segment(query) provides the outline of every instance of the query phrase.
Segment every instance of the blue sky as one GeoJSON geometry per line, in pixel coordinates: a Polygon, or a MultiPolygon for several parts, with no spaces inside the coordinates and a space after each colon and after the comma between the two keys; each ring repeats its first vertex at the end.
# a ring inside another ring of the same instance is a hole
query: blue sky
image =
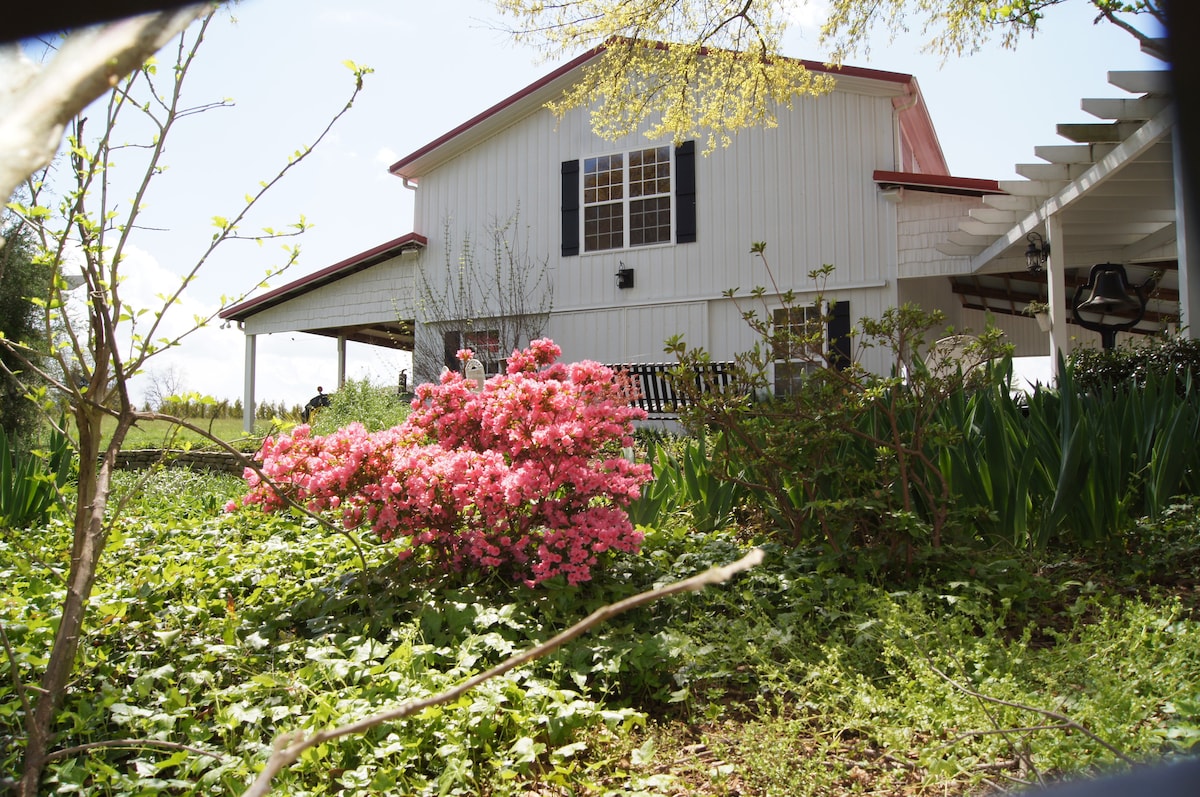
{"type": "MultiPolygon", "coordinates": [[[[382,0],[245,0],[219,13],[189,80],[187,97],[197,104],[228,96],[236,105],[199,116],[171,142],[170,168],[152,200],[155,225],[165,230],[140,239],[140,254],[130,262],[130,289],[150,299],[195,257],[211,233],[209,218],[234,213],[241,197],[274,174],[290,153],[313,137],[348,96],[353,76],[342,62],[348,59],[375,69],[357,103],[322,146],[260,208],[247,227],[283,226],[303,214],[315,226],[300,240],[302,261],[274,286],[327,266],[411,230],[414,196],[386,166],[538,78],[560,62],[541,62],[534,51],[516,46],[493,26],[494,13],[488,0],[401,2],[382,0]]],[[[850,57],[847,63],[913,74],[919,82],[952,172],[960,176],[1014,180],[1014,163],[1035,162],[1035,145],[1062,143],[1055,134],[1055,123],[1092,120],[1080,110],[1080,98],[1123,96],[1106,79],[1107,71],[1163,67],[1139,52],[1132,37],[1107,25],[1093,26],[1083,2],[1052,10],[1037,36],[1012,52],[993,45],[978,54],[946,62],[917,52],[918,38],[873,39],[869,57],[850,57]]],[[[336,380],[336,347],[331,339],[297,334],[259,338],[258,399],[304,403],[321,383],[328,389],[336,380]]],[[[243,337],[237,330],[211,328],[190,339],[152,368],[176,367],[191,390],[231,399],[242,393],[243,337]]],[[[207,267],[177,312],[181,326],[195,313],[212,312],[223,297],[241,295],[281,257],[277,246],[228,246],[207,267]]],[[[351,346],[348,375],[390,384],[406,362],[394,353],[351,346]]],[[[822,60],[813,28],[797,27],[787,40],[787,55],[822,60]]]]}

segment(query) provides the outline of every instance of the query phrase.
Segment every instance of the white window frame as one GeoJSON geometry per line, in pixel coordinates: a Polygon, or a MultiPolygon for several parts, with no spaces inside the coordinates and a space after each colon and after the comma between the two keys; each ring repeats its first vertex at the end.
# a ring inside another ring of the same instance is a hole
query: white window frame
{"type": "MultiPolygon", "coordinates": [[[[797,304],[784,307],[777,307],[772,310],[772,329],[778,328],[781,320],[786,320],[790,328],[795,330],[800,326],[816,325],[821,333],[820,342],[813,341],[806,353],[799,353],[803,356],[792,356],[794,352],[772,352],[772,387],[775,397],[780,398],[795,394],[799,385],[806,376],[820,367],[822,356],[828,345],[828,325],[820,307],[813,304],[797,304]],[[794,315],[798,313],[803,314],[803,320],[798,318],[786,319],[781,318],[782,314],[794,315]]],[[[800,330],[800,334],[805,335],[804,330],[800,330]]],[[[792,345],[802,345],[796,341],[792,345]]]]}
{"type": "Polygon", "coordinates": [[[462,330],[462,336],[463,348],[470,349],[483,366],[488,376],[500,373],[502,364],[506,358],[502,356],[500,329],[482,329],[480,330],[462,330]]]}
{"type": "Polygon", "coordinates": [[[675,158],[675,148],[668,144],[586,156],[581,159],[580,192],[580,234],[581,254],[598,254],[629,249],[673,244],[677,230],[677,201],[675,196],[677,173],[675,158]],[[631,197],[630,184],[630,156],[636,153],[656,152],[665,151],[668,170],[666,190],[631,197]],[[669,217],[667,233],[664,239],[632,244],[631,207],[637,201],[666,199],[669,206],[669,217]],[[588,220],[589,209],[617,203],[621,204],[621,246],[594,248],[591,242],[595,236],[589,237],[588,220]],[[588,201],[589,188],[588,179],[590,171],[600,159],[621,157],[621,197],[615,200],[588,201]]]}

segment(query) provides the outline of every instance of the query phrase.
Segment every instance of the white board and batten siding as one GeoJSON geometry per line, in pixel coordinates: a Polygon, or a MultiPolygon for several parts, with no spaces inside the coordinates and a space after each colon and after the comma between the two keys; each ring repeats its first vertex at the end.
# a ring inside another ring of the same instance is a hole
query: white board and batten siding
{"type": "Polygon", "coordinates": [[[708,325],[708,302],[684,302],[647,306],[622,307],[552,314],[548,334],[562,348],[564,360],[572,361],[590,359],[608,363],[647,363],[674,362],[674,356],[664,353],[664,341],[677,334],[683,334],[690,345],[707,345],[705,336],[708,325]]]}
{"type": "Polygon", "coordinates": [[[291,331],[299,329],[324,329],[395,321],[414,318],[415,308],[413,304],[415,293],[417,260],[420,255],[407,253],[297,296],[281,304],[263,310],[248,317],[244,323],[246,334],[252,335],[291,331]]]}
{"type": "Polygon", "coordinates": [[[594,136],[586,111],[576,111],[559,120],[540,108],[419,176],[414,229],[430,240],[423,258],[435,274],[469,235],[476,247],[487,241],[487,227],[518,212],[523,246],[534,259],[548,258],[554,287],[550,333],[571,359],[654,362],[668,359],[662,352],[664,339],[678,333],[724,360],[753,341],[722,292],[773,284],[762,260],[750,254],[751,243],[763,240],[775,284],[782,290],[811,291],[814,286],[807,273],[829,262],[836,267],[828,287],[848,293],[852,318],[875,314],[896,303],[896,207],[882,198],[873,181],[873,171],[896,167],[895,121],[891,98],[900,90],[890,84],[863,84],[822,97],[796,100],[792,111],[781,110],[776,129],[755,128],[738,134],[732,145],[702,156],[703,140],[696,143],[697,243],[655,245],[561,256],[561,162],[654,146],[639,134],[611,143],[594,136]],[[618,290],[615,274],[621,266],[634,269],[635,287],[618,290]]]}

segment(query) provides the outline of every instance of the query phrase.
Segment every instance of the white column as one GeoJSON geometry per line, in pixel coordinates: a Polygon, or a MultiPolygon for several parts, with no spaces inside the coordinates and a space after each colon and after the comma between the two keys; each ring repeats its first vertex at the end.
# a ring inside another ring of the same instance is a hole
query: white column
{"type": "Polygon", "coordinates": [[[256,336],[251,334],[245,334],[245,363],[243,409],[243,429],[248,434],[252,434],[254,430],[255,412],[255,383],[256,361],[256,336]]]}
{"type": "Polygon", "coordinates": [[[1173,164],[1176,219],[1176,231],[1181,334],[1190,338],[1200,338],[1200,224],[1193,209],[1197,204],[1193,190],[1197,188],[1188,184],[1183,164],[1184,154],[1181,149],[1179,132],[1177,124],[1173,130],[1173,164]],[[1195,262],[1191,262],[1191,255],[1195,255],[1195,262]]]}
{"type": "Polygon", "coordinates": [[[1046,219],[1046,239],[1050,246],[1050,250],[1047,265],[1047,299],[1051,323],[1051,329],[1049,335],[1049,352],[1051,359],[1051,373],[1056,381],[1059,375],[1058,360],[1060,355],[1065,357],[1069,338],[1067,327],[1069,312],[1068,303],[1072,297],[1066,295],[1065,278],[1066,253],[1064,249],[1061,218],[1056,214],[1051,214],[1046,219]]]}
{"type": "Polygon", "coordinates": [[[347,341],[345,336],[339,335],[337,338],[337,385],[339,390],[344,386],[346,371],[346,347],[347,341]]]}

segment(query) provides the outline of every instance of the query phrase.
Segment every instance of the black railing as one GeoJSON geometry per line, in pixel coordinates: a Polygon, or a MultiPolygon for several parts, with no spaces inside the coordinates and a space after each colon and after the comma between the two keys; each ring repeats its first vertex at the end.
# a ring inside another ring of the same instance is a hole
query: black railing
{"type": "Polygon", "coordinates": [[[674,363],[651,363],[609,364],[610,369],[627,374],[639,395],[633,403],[646,411],[650,418],[674,418],[692,402],[694,396],[713,392],[726,393],[732,384],[732,362],[710,362],[693,366],[692,384],[688,390],[679,391],[675,382],[678,365],[674,363]]]}

